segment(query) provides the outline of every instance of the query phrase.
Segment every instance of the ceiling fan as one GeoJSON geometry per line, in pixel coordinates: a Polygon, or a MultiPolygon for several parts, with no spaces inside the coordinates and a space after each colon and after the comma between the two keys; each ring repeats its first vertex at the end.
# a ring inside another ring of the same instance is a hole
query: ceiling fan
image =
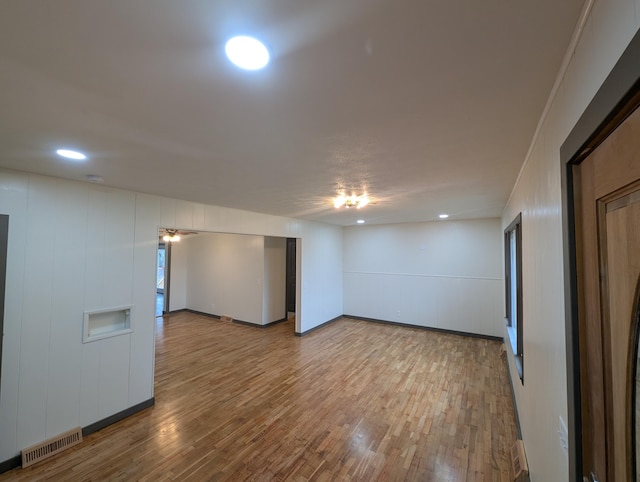
{"type": "Polygon", "coordinates": [[[159,236],[163,241],[170,242],[175,242],[180,241],[181,237],[192,234],[199,234],[198,232],[194,231],[164,228],[159,228],[159,236]]]}

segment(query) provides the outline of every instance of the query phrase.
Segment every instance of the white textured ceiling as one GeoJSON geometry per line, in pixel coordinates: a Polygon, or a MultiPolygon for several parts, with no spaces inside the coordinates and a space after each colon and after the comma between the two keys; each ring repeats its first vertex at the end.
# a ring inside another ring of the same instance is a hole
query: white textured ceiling
{"type": "Polygon", "coordinates": [[[428,221],[447,211],[453,219],[500,216],[527,151],[581,9],[583,0],[260,0],[3,0],[0,4],[0,166],[78,180],[89,174],[102,175],[106,185],[217,205],[346,225],[361,217],[372,223],[428,221]],[[224,41],[236,34],[250,34],[265,41],[273,60],[262,72],[240,71],[224,57],[224,41]],[[340,190],[367,191],[375,203],[359,211],[333,209],[330,198],[340,190]],[[87,152],[89,160],[83,163],[64,161],[53,153],[62,146],[87,152]]]}

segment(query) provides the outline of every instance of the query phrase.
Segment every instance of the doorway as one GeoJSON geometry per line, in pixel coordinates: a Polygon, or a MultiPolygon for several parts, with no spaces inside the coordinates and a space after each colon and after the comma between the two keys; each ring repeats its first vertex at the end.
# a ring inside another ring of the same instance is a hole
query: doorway
{"type": "Polygon", "coordinates": [[[287,238],[286,243],[286,309],[288,317],[295,314],[296,310],[296,248],[297,240],[294,238],[287,238]]]}
{"type": "MultiPolygon", "coordinates": [[[[300,294],[299,279],[299,260],[301,249],[296,238],[273,236],[201,231],[171,230],[181,234],[181,240],[163,241],[165,228],[159,228],[159,236],[156,271],[156,296],[159,300],[164,295],[164,314],[182,310],[190,310],[217,317],[228,316],[241,323],[264,326],[286,321],[292,322],[292,332],[296,330],[295,312],[300,307],[297,298],[300,294]]],[[[156,316],[162,315],[157,302],[156,316]]]]}
{"type": "Polygon", "coordinates": [[[568,203],[573,215],[571,227],[576,242],[569,248],[574,264],[571,277],[572,329],[568,334],[568,344],[577,347],[573,351],[576,409],[575,433],[581,459],[578,469],[586,480],[629,482],[640,479],[637,452],[640,448],[640,430],[636,429],[636,413],[640,413],[640,401],[637,393],[638,351],[640,279],[640,108],[640,89],[637,89],[592,137],[574,161],[568,164],[567,185],[571,198],[568,203]]]}
{"type": "Polygon", "coordinates": [[[164,242],[160,237],[157,253],[156,276],[156,317],[169,313],[170,294],[171,250],[171,242],[164,242]]]}
{"type": "Polygon", "coordinates": [[[640,64],[637,60],[640,53],[640,31],[634,37],[562,145],[560,151],[562,167],[565,297],[565,328],[569,437],[569,480],[619,482],[639,480],[636,470],[637,431],[634,426],[636,407],[635,373],[637,369],[638,291],[638,254],[640,247],[637,230],[639,226],[637,193],[640,189],[640,161],[638,141],[640,134],[640,64]]]}
{"type": "Polygon", "coordinates": [[[160,242],[158,246],[157,254],[156,273],[156,311],[155,313],[156,317],[163,315],[165,306],[164,307],[165,295],[165,284],[166,278],[165,274],[166,262],[166,248],[164,243],[160,242]]]}
{"type": "Polygon", "coordinates": [[[638,359],[638,289],[640,285],[640,154],[640,109],[636,109],[591,154],[573,168],[575,203],[577,256],[576,260],[580,358],[580,377],[582,386],[583,472],[595,480],[627,482],[640,479],[640,472],[636,477],[636,431],[632,425],[635,420],[636,384],[635,376],[638,359]]]}

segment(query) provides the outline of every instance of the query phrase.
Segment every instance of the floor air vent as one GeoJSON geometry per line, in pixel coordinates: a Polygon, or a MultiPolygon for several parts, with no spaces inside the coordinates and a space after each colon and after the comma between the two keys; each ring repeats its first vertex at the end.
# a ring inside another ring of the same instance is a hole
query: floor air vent
{"type": "Polygon", "coordinates": [[[22,450],[21,452],[22,460],[22,467],[25,468],[82,442],[82,432],[80,427],[71,430],[50,439],[22,450]]]}
{"type": "Polygon", "coordinates": [[[511,457],[514,476],[514,482],[526,482],[530,479],[528,477],[529,471],[524,448],[524,444],[522,440],[517,440],[512,447],[511,452],[511,457]]]}

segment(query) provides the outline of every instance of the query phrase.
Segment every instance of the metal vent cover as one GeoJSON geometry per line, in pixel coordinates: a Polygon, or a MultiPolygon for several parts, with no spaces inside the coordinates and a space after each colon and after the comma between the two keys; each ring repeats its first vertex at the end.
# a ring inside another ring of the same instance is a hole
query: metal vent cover
{"type": "Polygon", "coordinates": [[[27,467],[52,456],[64,450],[82,442],[82,431],[80,427],[70,430],[50,439],[24,449],[21,451],[22,463],[23,468],[27,467]]]}

